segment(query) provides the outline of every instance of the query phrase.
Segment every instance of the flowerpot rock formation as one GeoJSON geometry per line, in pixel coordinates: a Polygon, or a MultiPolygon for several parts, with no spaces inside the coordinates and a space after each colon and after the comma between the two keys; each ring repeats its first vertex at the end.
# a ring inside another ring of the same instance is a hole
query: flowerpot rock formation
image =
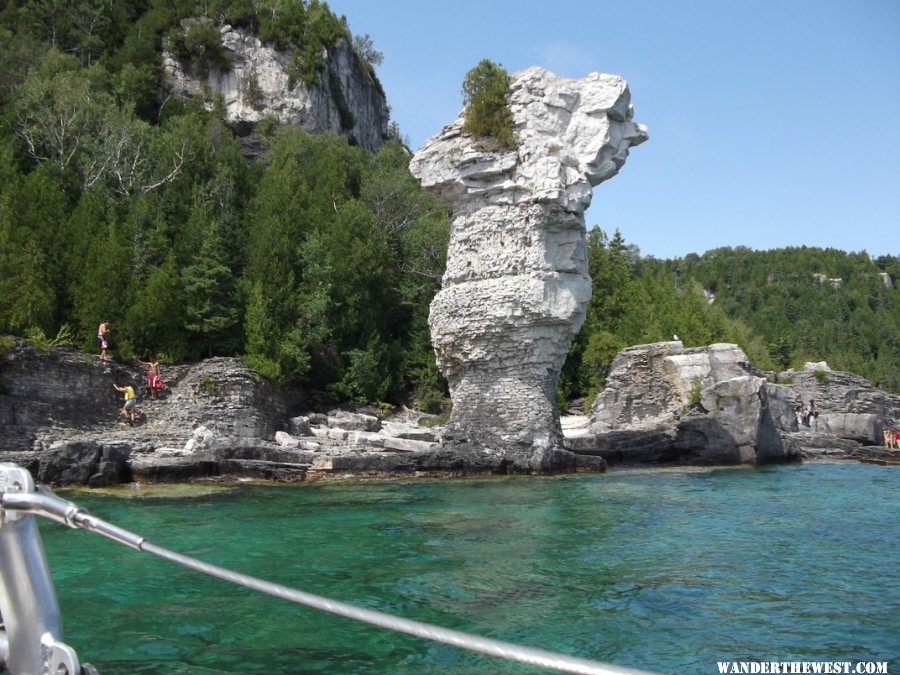
{"type": "Polygon", "coordinates": [[[452,207],[451,236],[442,288],[431,304],[429,322],[438,364],[449,383],[453,409],[443,443],[477,450],[509,472],[534,472],[572,469],[575,457],[564,449],[555,396],[560,372],[571,343],[583,323],[592,288],[586,260],[584,212],[592,199],[592,187],[615,175],[624,164],[630,148],[648,139],[646,128],[634,122],[628,86],[619,76],[595,73],[580,79],[561,78],[542,68],[534,67],[513,75],[508,97],[518,144],[515,149],[498,149],[463,132],[463,115],[430,140],[413,156],[410,169],[424,187],[452,207]]]}

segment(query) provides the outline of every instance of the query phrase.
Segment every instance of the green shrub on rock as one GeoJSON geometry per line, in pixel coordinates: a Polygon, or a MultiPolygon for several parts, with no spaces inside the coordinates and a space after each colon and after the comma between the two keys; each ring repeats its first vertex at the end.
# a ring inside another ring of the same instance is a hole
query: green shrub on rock
{"type": "Polygon", "coordinates": [[[473,136],[492,139],[503,147],[511,148],[516,146],[512,114],[509,108],[507,95],[511,82],[510,76],[502,66],[485,58],[466,74],[462,87],[465,109],[463,131],[473,136]]]}

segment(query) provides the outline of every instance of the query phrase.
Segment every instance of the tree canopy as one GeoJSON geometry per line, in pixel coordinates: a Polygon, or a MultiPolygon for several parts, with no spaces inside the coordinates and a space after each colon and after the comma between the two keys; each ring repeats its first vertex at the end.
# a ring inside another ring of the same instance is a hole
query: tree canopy
{"type": "MultiPolygon", "coordinates": [[[[7,4],[0,18],[9,43],[27,47],[31,59],[3,71],[0,136],[0,293],[9,300],[0,312],[0,331],[20,335],[37,330],[51,336],[67,325],[80,346],[92,350],[98,323],[110,319],[120,359],[157,354],[162,360],[176,361],[212,355],[240,355],[276,383],[303,385],[313,398],[400,402],[417,390],[439,399],[444,393],[421,321],[442,275],[448,227],[445,209],[422,192],[407,170],[410,152],[394,140],[375,155],[333,135],[313,136],[293,127],[269,126],[265,156],[251,165],[244,160],[235,134],[222,123],[220,111],[207,111],[197,102],[160,101],[156,96],[162,41],[200,65],[216,65],[217,26],[226,22],[257,30],[262,38],[290,52],[297,79],[308,79],[322,66],[322,49],[351,36],[345,22],[317,0],[189,2],[177,7],[166,0],[117,4],[112,14],[108,2],[79,1],[60,14],[56,2],[33,0],[7,4]]],[[[369,37],[357,41],[369,63],[378,59],[369,37]]]]}

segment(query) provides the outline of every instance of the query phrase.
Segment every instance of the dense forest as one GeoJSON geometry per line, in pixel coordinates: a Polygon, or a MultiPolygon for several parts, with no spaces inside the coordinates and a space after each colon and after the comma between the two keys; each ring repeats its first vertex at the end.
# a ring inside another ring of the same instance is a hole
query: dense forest
{"type": "Polygon", "coordinates": [[[616,232],[611,239],[598,227],[588,232],[588,257],[594,288],[586,322],[572,349],[563,372],[561,387],[564,398],[591,397],[603,381],[613,356],[625,346],[672,339],[676,334],[687,347],[726,342],[739,344],[758,368],[775,371],[801,367],[807,362],[827,361],[831,368],[861,374],[877,386],[891,392],[900,392],[900,292],[895,285],[900,275],[900,258],[886,255],[873,260],[868,254],[810,247],[757,251],[742,247],[717,249],[672,260],[643,257],[616,232]]]}
{"type": "MultiPolygon", "coordinates": [[[[301,385],[314,400],[404,403],[435,411],[446,402],[445,385],[435,366],[427,325],[428,305],[440,286],[449,232],[446,209],[421,191],[407,170],[410,150],[395,138],[374,155],[335,135],[314,135],[275,123],[264,125],[267,148],[261,159],[248,164],[220,109],[206,110],[200,101],[177,101],[162,94],[161,57],[163,43],[180,56],[220,66],[216,27],[224,22],[247,27],[292,56],[289,65],[296,82],[316,79],[323,48],[349,38],[370,68],[378,60],[369,38],[351,36],[346,21],[315,0],[212,0],[176,3],[169,0],[6,0],[0,18],[0,333],[28,338],[38,345],[64,341],[93,352],[98,323],[111,320],[119,360],[157,355],[163,363],[234,354],[278,384],[301,385]],[[182,22],[198,15],[206,22],[182,22]]],[[[624,346],[679,337],[690,347],[722,341],[739,343],[760,368],[779,369],[814,360],[857,372],[890,391],[900,391],[899,292],[883,282],[898,277],[898,259],[809,248],[764,252],[724,249],[672,261],[644,258],[620,236],[594,228],[588,234],[588,255],[594,291],[585,325],[566,364],[560,386],[560,399],[589,398],[601,386],[613,355],[624,346]]]]}
{"type": "MultiPolygon", "coordinates": [[[[439,401],[444,389],[434,365],[427,329],[427,307],[440,282],[446,249],[446,211],[422,192],[408,172],[409,150],[393,140],[374,155],[334,135],[312,136],[296,128],[263,124],[268,148],[261,160],[248,165],[220,110],[206,111],[200,102],[171,100],[161,88],[163,43],[180,54],[217,64],[218,24],[251,27],[266,41],[290,52],[297,80],[315,78],[323,48],[351,35],[344,19],[333,16],[326,3],[276,0],[203,2],[76,0],[7,1],[0,16],[2,97],[0,107],[0,298],[0,332],[70,342],[94,352],[98,322],[110,319],[119,359],[155,354],[168,363],[214,355],[238,355],[278,384],[301,383],[318,398],[399,401],[411,396],[439,401]],[[207,22],[182,22],[192,16],[206,16],[207,22]]],[[[372,58],[371,41],[351,41],[366,48],[372,58]]]]}

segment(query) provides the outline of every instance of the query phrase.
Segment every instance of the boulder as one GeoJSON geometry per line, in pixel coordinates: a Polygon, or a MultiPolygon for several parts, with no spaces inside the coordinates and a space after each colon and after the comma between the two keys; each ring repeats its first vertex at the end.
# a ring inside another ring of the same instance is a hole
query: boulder
{"type": "Polygon", "coordinates": [[[62,441],[54,444],[40,456],[40,466],[37,477],[40,482],[62,485],[88,485],[95,487],[111,485],[129,481],[131,475],[128,467],[129,449],[114,444],[103,447],[98,441],[62,441]]]}
{"type": "Polygon", "coordinates": [[[278,431],[275,435],[275,442],[281,447],[290,447],[294,448],[299,447],[300,441],[284,431],[278,431]]]}
{"type": "Polygon", "coordinates": [[[334,429],[341,429],[349,431],[362,431],[377,432],[381,427],[381,422],[376,416],[340,410],[333,410],[328,415],[325,421],[326,425],[334,429]]]}
{"type": "Polygon", "coordinates": [[[813,428],[826,434],[846,439],[857,441],[862,444],[873,445],[880,445],[883,440],[882,431],[883,425],[878,416],[869,413],[835,412],[823,413],[810,424],[813,428]]]}
{"type": "Polygon", "coordinates": [[[184,446],[185,453],[191,454],[208,450],[212,450],[216,447],[217,443],[215,436],[211,431],[204,426],[200,426],[195,429],[191,437],[184,446]]]}
{"type": "Polygon", "coordinates": [[[271,384],[237,358],[217,357],[202,361],[189,369],[181,378],[177,390],[173,390],[164,407],[147,408],[151,417],[155,411],[164,412],[167,426],[190,430],[203,425],[218,438],[274,440],[275,431],[287,426],[289,399],[289,393],[276,391],[271,384]]]}
{"type": "Polygon", "coordinates": [[[44,483],[53,483],[63,485],[80,485],[87,484],[89,478],[97,472],[102,450],[100,446],[96,441],[70,441],[56,443],[52,445],[48,451],[44,453],[41,459],[41,467],[38,480],[44,483]]]}
{"type": "Polygon", "coordinates": [[[390,450],[402,452],[426,452],[436,449],[436,444],[430,442],[398,438],[386,437],[383,441],[382,448],[386,450],[390,450]]]}
{"type": "Polygon", "coordinates": [[[298,436],[305,436],[312,435],[309,418],[305,416],[298,416],[290,418],[288,427],[291,435],[298,436]]]}

